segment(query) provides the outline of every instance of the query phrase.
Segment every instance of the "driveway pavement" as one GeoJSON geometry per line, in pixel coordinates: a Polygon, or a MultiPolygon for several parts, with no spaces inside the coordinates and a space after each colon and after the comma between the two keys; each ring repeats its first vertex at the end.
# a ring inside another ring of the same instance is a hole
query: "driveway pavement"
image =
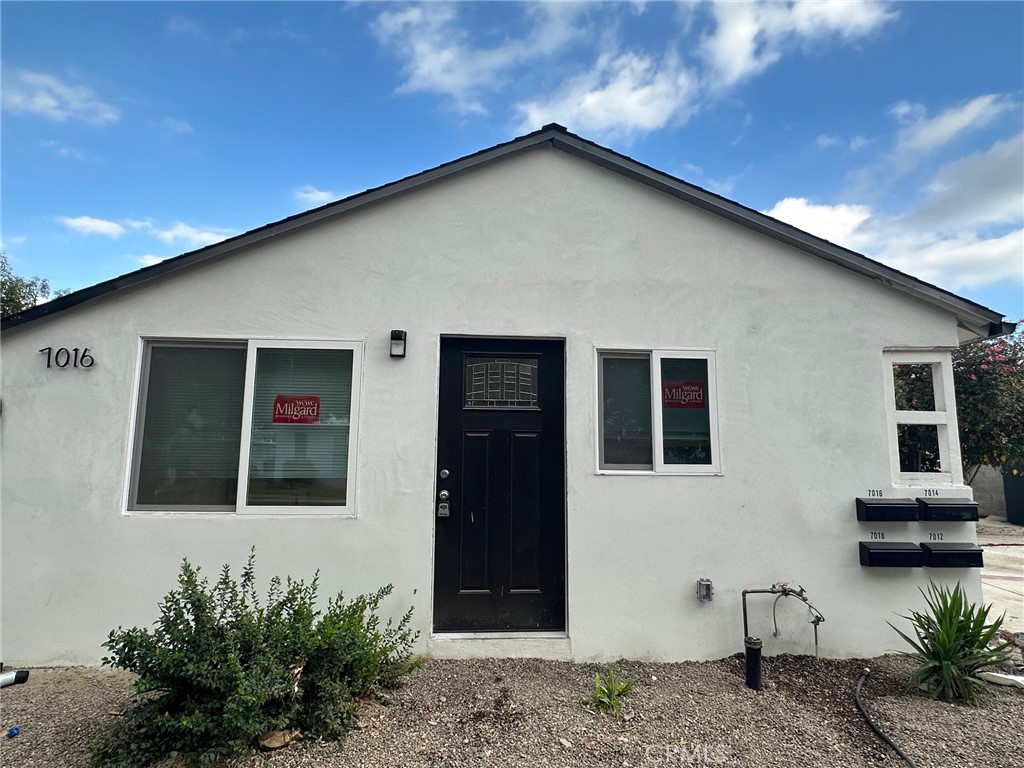
{"type": "Polygon", "coordinates": [[[981,573],[983,596],[984,602],[994,605],[990,618],[1005,612],[1003,628],[1012,632],[1024,632],[1024,527],[1012,524],[1001,518],[989,517],[977,523],[977,540],[984,550],[984,566],[981,573]]]}

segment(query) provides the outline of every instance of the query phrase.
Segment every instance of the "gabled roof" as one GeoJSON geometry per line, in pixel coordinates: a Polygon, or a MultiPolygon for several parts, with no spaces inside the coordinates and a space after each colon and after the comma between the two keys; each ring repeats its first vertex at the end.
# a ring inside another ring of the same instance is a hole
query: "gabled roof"
{"type": "Polygon", "coordinates": [[[573,134],[559,124],[549,124],[537,131],[408,177],[278,221],[215,244],[207,246],[74,292],[4,318],[0,327],[5,330],[45,318],[111,293],[158,279],[168,274],[270,239],[304,226],[343,215],[360,207],[539,146],[547,145],[589,161],[795,248],[818,257],[955,315],[960,326],[975,336],[989,337],[1011,332],[1015,325],[1004,322],[1001,314],[852,251],[834,244],[573,134]]]}

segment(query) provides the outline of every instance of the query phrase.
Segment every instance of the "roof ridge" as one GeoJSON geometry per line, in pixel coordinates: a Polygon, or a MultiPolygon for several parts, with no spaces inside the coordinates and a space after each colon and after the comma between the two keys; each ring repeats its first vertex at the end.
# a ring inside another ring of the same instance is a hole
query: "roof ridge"
{"type": "Polygon", "coordinates": [[[816,236],[573,133],[559,123],[548,123],[537,130],[433,167],[252,229],[227,239],[112,278],[3,318],[0,327],[6,330],[49,316],[116,291],[138,285],[288,232],[294,229],[327,219],[515,153],[546,144],[588,160],[772,238],[887,285],[953,314],[976,334],[992,336],[1008,332],[1001,313],[895,269],[864,255],[816,236]]]}

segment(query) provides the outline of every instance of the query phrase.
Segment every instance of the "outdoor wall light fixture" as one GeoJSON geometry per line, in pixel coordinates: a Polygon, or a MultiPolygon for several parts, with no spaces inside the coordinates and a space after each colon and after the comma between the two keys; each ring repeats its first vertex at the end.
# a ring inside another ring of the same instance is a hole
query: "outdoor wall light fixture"
{"type": "Polygon", "coordinates": [[[697,580],[697,596],[699,601],[704,602],[708,602],[712,601],[713,590],[712,581],[709,579],[702,579],[697,580]]]}
{"type": "Polygon", "coordinates": [[[390,356],[393,358],[404,358],[406,355],[406,340],[407,334],[405,330],[391,330],[390,335],[390,356]]]}

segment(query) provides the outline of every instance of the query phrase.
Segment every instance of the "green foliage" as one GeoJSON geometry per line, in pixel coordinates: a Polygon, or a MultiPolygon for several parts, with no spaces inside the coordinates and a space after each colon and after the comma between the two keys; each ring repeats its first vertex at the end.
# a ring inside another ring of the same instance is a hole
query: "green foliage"
{"type": "MultiPolygon", "coordinates": [[[[38,277],[26,278],[15,275],[12,271],[6,254],[0,252],[0,316],[5,317],[15,314],[25,309],[33,307],[42,300],[48,300],[51,296],[51,290],[48,280],[38,277]]],[[[58,296],[63,295],[69,291],[58,291],[53,295],[58,296]]]]}
{"type": "MultiPolygon", "coordinates": [[[[969,344],[952,352],[954,389],[956,394],[961,457],[966,478],[971,481],[978,467],[985,465],[1013,473],[1015,467],[1024,467],[1024,325],[1012,336],[969,344]]],[[[897,408],[906,410],[935,408],[930,365],[897,365],[894,369],[897,408]]],[[[934,429],[927,430],[910,426],[900,426],[901,466],[902,471],[933,471],[938,469],[938,447],[934,429]]]]}
{"type": "Polygon", "coordinates": [[[316,609],[318,573],[308,585],[300,580],[272,578],[265,603],[255,593],[254,550],[236,582],[226,565],[212,587],[186,559],[182,564],[177,588],[164,597],[154,629],[113,629],[104,646],[110,653],[103,664],[137,673],[138,703],[117,722],[105,742],[94,751],[94,764],[101,768],[123,768],[146,765],[172,751],[181,753],[190,767],[250,750],[263,732],[274,729],[299,728],[305,735],[342,738],[355,722],[354,699],[397,684],[401,675],[411,669],[410,650],[417,636],[408,629],[412,608],[395,624],[389,620],[382,628],[376,611],[393,588],[389,586],[346,602],[341,593],[329,601],[324,613],[316,609]]]}
{"type": "Polygon", "coordinates": [[[989,648],[989,644],[998,634],[1003,618],[988,623],[990,606],[979,607],[969,602],[959,583],[952,589],[930,583],[927,594],[922,590],[928,606],[928,613],[913,612],[904,617],[912,622],[916,640],[890,624],[915,650],[904,654],[914,657],[919,664],[908,685],[908,691],[923,687],[931,697],[947,700],[964,700],[972,704],[977,703],[977,694],[989,686],[976,675],[984,669],[1001,664],[1009,659],[1007,642],[989,648]]]}
{"type": "Polygon", "coordinates": [[[1024,322],[1014,335],[989,342],[978,342],[959,349],[953,354],[953,367],[962,458],[965,469],[972,470],[984,464],[1005,471],[1012,471],[1011,467],[1024,466],[1024,322]]]}
{"type": "Polygon", "coordinates": [[[603,676],[600,672],[595,675],[595,687],[591,702],[599,711],[611,713],[615,717],[620,717],[622,705],[621,697],[629,693],[635,685],[635,681],[622,679],[614,667],[609,667],[603,676]]]}

